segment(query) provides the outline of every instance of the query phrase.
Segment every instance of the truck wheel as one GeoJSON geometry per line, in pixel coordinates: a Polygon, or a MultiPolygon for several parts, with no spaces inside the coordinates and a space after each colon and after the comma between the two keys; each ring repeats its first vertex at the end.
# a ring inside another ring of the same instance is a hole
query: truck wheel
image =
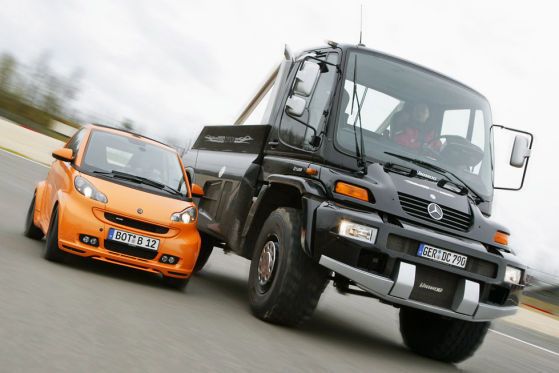
{"type": "Polygon", "coordinates": [[[195,265],[193,271],[194,273],[198,272],[203,269],[209,258],[213,250],[214,244],[214,240],[207,236],[202,235],[202,240],[199,254],[195,265]]]}
{"type": "Polygon", "coordinates": [[[310,259],[303,251],[301,244],[301,218],[298,210],[291,208],[281,208],[272,212],[264,223],[256,243],[249,274],[249,301],[253,314],[259,318],[268,322],[289,326],[299,325],[311,316],[328,281],[329,271],[310,259]]]}
{"type": "Polygon", "coordinates": [[[33,219],[34,219],[35,199],[35,195],[34,195],[29,207],[26,218],[24,231],[24,235],[29,238],[37,240],[43,239],[44,235],[40,228],[35,225],[33,219]]]}
{"type": "Polygon", "coordinates": [[[490,322],[472,322],[456,319],[449,318],[435,314],[415,309],[407,308],[400,309],[400,331],[405,344],[413,351],[421,355],[437,360],[450,363],[457,363],[466,359],[472,356],[482,343],[489,327],[490,322]]]}
{"type": "Polygon", "coordinates": [[[50,261],[59,262],[63,262],[65,258],[65,252],[59,249],[58,234],[58,208],[55,208],[52,214],[49,228],[47,234],[45,246],[43,254],[44,258],[50,261]]]}
{"type": "Polygon", "coordinates": [[[164,283],[167,287],[179,290],[181,290],[185,289],[189,281],[189,278],[177,278],[164,276],[163,279],[164,283]]]}

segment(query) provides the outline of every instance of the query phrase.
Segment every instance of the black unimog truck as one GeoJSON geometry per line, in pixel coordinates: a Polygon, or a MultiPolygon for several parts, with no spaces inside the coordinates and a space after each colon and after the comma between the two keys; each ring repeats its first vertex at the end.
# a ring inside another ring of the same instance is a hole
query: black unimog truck
{"type": "MultiPolygon", "coordinates": [[[[415,64],[364,47],[329,43],[326,47],[309,50],[294,58],[287,51],[285,59],[239,117],[235,126],[206,126],[185,158],[192,181],[202,186],[205,194],[199,201],[199,228],[204,240],[196,270],[202,269],[215,245],[251,260],[248,295],[253,314],[266,321],[295,326],[310,317],[329,281],[342,293],[369,296],[400,308],[400,329],[406,345],[417,353],[443,361],[458,362],[472,355],[482,341],[492,319],[513,314],[518,306],[526,267],[515,256],[508,244],[509,230],[490,220],[493,197],[493,128],[489,103],[481,94],[455,80],[415,64]],[[241,125],[255,108],[267,104],[260,125],[241,125]]],[[[532,144],[532,135],[518,130],[509,164],[525,171],[532,144]]]]}

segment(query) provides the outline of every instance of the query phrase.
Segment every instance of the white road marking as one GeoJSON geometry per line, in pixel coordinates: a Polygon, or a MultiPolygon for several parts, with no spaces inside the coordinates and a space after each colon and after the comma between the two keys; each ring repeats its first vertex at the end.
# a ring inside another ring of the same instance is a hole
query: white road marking
{"type": "Polygon", "coordinates": [[[20,158],[36,164],[42,166],[46,168],[50,168],[50,166],[34,160],[28,158],[12,152],[1,148],[0,147],[0,151],[12,155],[12,156],[20,158]]]}
{"type": "Polygon", "coordinates": [[[508,338],[525,344],[538,349],[559,357],[559,353],[553,351],[536,345],[522,340],[503,333],[497,331],[492,329],[488,329],[492,332],[497,334],[508,338]]]}

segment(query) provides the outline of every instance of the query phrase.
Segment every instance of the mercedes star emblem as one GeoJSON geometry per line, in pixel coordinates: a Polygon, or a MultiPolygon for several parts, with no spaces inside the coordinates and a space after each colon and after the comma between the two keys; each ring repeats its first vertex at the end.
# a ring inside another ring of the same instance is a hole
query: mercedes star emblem
{"type": "Polygon", "coordinates": [[[438,204],[434,203],[430,203],[427,208],[427,210],[430,216],[435,220],[441,220],[443,217],[443,213],[442,209],[438,204]]]}
{"type": "Polygon", "coordinates": [[[143,214],[143,209],[142,208],[138,208],[137,211],[138,214],[143,214]]]}

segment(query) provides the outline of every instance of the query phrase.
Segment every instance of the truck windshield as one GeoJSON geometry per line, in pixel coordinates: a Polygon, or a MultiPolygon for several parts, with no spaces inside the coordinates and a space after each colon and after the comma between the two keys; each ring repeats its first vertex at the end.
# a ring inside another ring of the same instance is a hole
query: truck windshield
{"type": "Polygon", "coordinates": [[[478,196],[486,200],[492,196],[492,174],[490,136],[491,113],[488,102],[480,95],[458,83],[416,66],[372,53],[360,52],[350,52],[341,96],[341,107],[336,130],[336,144],[343,152],[355,155],[361,153],[370,161],[398,163],[413,168],[420,168],[425,166],[411,164],[414,159],[448,171],[456,176],[478,196]],[[363,136],[363,149],[361,149],[361,132],[363,136]]]}

